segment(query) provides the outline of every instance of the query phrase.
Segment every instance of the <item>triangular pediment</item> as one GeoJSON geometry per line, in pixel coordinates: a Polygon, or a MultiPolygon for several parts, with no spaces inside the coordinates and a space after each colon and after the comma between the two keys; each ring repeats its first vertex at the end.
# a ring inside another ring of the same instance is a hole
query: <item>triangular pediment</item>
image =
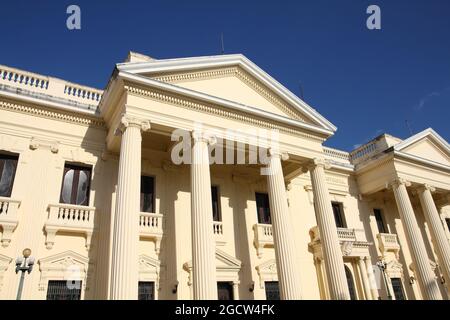
{"type": "Polygon", "coordinates": [[[447,142],[432,129],[428,129],[415,135],[408,139],[395,146],[396,150],[419,158],[428,160],[437,163],[448,166],[450,166],[450,148],[447,142]]]}
{"type": "Polygon", "coordinates": [[[80,268],[85,271],[86,271],[88,267],[89,261],[88,257],[79,254],[73,251],[69,250],[68,251],[62,252],[39,260],[40,270],[46,270],[50,269],[65,270],[75,266],[80,268]]]}
{"type": "Polygon", "coordinates": [[[179,59],[155,60],[143,62],[125,63],[118,65],[118,70],[134,74],[197,93],[203,94],[223,100],[247,106],[267,113],[301,122],[334,132],[336,128],[315,110],[262,70],[242,55],[225,55],[219,56],[189,58],[179,59]]]}
{"type": "MultiPolygon", "coordinates": [[[[215,258],[216,262],[216,268],[219,270],[223,269],[240,271],[241,265],[241,261],[230,255],[221,250],[216,248],[215,258]]],[[[188,271],[193,268],[192,267],[192,260],[186,262],[183,266],[186,271],[188,271]]]]}

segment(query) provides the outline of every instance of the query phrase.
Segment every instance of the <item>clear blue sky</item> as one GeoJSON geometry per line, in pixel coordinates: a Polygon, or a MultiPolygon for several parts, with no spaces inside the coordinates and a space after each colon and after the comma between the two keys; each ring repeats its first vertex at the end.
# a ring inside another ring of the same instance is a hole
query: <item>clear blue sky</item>
{"type": "Polygon", "coordinates": [[[295,93],[299,95],[299,82],[303,86],[305,100],[338,127],[337,133],[325,144],[338,148],[349,150],[383,132],[404,138],[410,135],[404,120],[409,121],[414,134],[431,126],[449,142],[450,135],[450,0],[377,0],[253,1],[169,1],[51,1],[47,0],[33,1],[14,0],[0,3],[0,63],[104,89],[115,64],[124,60],[129,50],[140,52],[156,58],[169,58],[220,54],[220,32],[224,33],[226,53],[242,53],[295,93]],[[79,4],[82,14],[82,30],[70,32],[66,27],[66,7],[71,4],[79,4]],[[371,31],[366,28],[366,9],[371,3],[381,6],[382,31],[371,31]]]}

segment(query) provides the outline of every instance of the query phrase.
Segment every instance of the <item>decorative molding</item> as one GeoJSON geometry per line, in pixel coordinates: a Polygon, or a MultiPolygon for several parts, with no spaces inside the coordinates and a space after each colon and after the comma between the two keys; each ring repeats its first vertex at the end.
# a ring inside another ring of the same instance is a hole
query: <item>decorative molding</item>
{"type": "Polygon", "coordinates": [[[44,107],[40,107],[29,105],[21,104],[10,102],[0,100],[0,109],[17,112],[29,114],[45,118],[51,119],[88,126],[94,126],[104,128],[105,126],[103,119],[87,116],[83,116],[74,112],[73,113],[60,111],[51,110],[44,107]]]}
{"type": "Polygon", "coordinates": [[[39,291],[45,291],[49,280],[59,280],[76,281],[74,280],[82,281],[82,287],[85,291],[89,289],[86,287],[88,274],[93,272],[92,268],[93,264],[89,262],[89,258],[81,255],[73,251],[69,250],[39,260],[40,277],[39,286],[39,291]]]}
{"type": "Polygon", "coordinates": [[[155,284],[155,294],[160,289],[159,284],[161,276],[161,266],[160,261],[149,256],[144,254],[140,254],[138,262],[139,274],[139,281],[153,281],[155,284]]]}
{"type": "Polygon", "coordinates": [[[208,70],[176,74],[165,75],[152,77],[155,80],[168,83],[175,83],[193,80],[202,80],[218,78],[229,76],[235,76],[270,102],[274,104],[291,117],[306,123],[311,123],[302,115],[269,90],[266,86],[262,85],[258,80],[245,71],[238,67],[231,67],[231,68],[208,70]]]}
{"type": "Polygon", "coordinates": [[[278,281],[277,270],[276,261],[275,259],[271,259],[255,267],[257,271],[259,277],[260,287],[261,289],[265,289],[264,288],[265,281],[278,281]]]}
{"type": "Polygon", "coordinates": [[[30,149],[35,150],[41,148],[45,149],[49,149],[52,153],[58,153],[59,149],[59,142],[57,141],[44,140],[39,138],[32,137],[30,143],[30,149]]]}
{"type": "Polygon", "coordinates": [[[286,133],[307,138],[322,143],[325,139],[293,128],[272,123],[256,118],[256,116],[252,117],[247,115],[243,112],[233,111],[217,104],[208,104],[199,102],[192,99],[186,98],[180,95],[165,92],[161,90],[155,89],[140,88],[126,84],[124,87],[128,93],[143,96],[158,101],[198,111],[203,112],[230,119],[269,129],[279,130],[286,133]]]}
{"type": "Polygon", "coordinates": [[[3,281],[4,275],[7,270],[9,266],[9,265],[13,259],[7,256],[0,254],[0,293],[3,285],[3,281]]]}

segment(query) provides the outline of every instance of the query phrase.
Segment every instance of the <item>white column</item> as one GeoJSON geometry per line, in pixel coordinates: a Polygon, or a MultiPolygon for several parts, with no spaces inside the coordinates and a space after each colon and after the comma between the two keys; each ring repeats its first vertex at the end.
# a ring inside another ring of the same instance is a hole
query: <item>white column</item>
{"type": "Polygon", "coordinates": [[[217,300],[217,286],[215,256],[215,242],[213,234],[213,221],[212,210],[211,187],[209,157],[208,144],[215,144],[215,139],[199,131],[195,131],[191,134],[193,139],[191,173],[191,207],[192,251],[193,289],[194,300],[217,300]]]}
{"type": "Polygon", "coordinates": [[[370,257],[365,257],[364,262],[365,262],[366,270],[366,271],[368,275],[369,283],[373,300],[377,300],[379,299],[379,295],[378,291],[377,282],[375,278],[375,275],[373,270],[373,266],[372,266],[370,257]]]}
{"type": "Polygon", "coordinates": [[[432,238],[437,252],[440,267],[443,271],[448,289],[450,290],[450,244],[447,238],[431,193],[431,192],[436,190],[429,185],[425,185],[418,190],[419,197],[424,214],[431,233],[432,238]]]}
{"type": "Polygon", "coordinates": [[[327,274],[330,296],[331,299],[338,300],[349,300],[350,296],[344,268],[343,258],[341,248],[339,243],[338,234],[326,181],[324,168],[328,165],[323,159],[314,159],[313,163],[308,168],[310,172],[313,190],[315,207],[321,242],[325,266],[327,274]]]}
{"type": "MultiPolygon", "coordinates": [[[[281,163],[282,154],[269,149],[270,153],[267,175],[268,188],[274,243],[278,276],[280,287],[280,297],[284,300],[297,300],[301,299],[300,269],[296,257],[296,252],[293,225],[288,206],[283,173],[281,163]]],[[[283,160],[287,159],[287,155],[283,155],[283,160]]]]}
{"type": "Polygon", "coordinates": [[[398,179],[392,183],[393,189],[401,221],[405,229],[406,240],[410,249],[416,275],[425,299],[432,300],[441,300],[442,298],[438,285],[430,265],[430,263],[414,212],[408,194],[406,187],[409,183],[403,179],[398,179]]]}
{"type": "Polygon", "coordinates": [[[364,262],[364,258],[363,257],[359,257],[361,258],[358,258],[358,265],[362,280],[363,284],[364,291],[366,299],[367,300],[371,300],[373,299],[372,296],[369,282],[368,273],[364,262]]]}
{"type": "Polygon", "coordinates": [[[241,282],[237,281],[233,281],[233,300],[239,300],[239,283],[241,282]]]}
{"type": "Polygon", "coordinates": [[[114,300],[137,299],[138,295],[138,275],[139,215],[140,193],[141,159],[141,130],[146,130],[150,129],[150,125],[148,121],[143,121],[124,115],[121,120],[121,127],[117,130],[122,132],[117,189],[113,236],[112,254],[110,298],[114,300]]]}

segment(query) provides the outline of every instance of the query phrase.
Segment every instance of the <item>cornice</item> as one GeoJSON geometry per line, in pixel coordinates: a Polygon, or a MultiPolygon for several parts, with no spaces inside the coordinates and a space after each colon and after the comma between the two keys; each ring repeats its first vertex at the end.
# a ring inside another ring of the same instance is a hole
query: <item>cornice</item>
{"type": "Polygon", "coordinates": [[[302,136],[309,139],[317,141],[321,143],[325,140],[325,138],[321,138],[314,135],[303,132],[296,129],[280,125],[249,116],[243,112],[230,111],[220,105],[204,103],[183,97],[183,96],[165,92],[161,90],[155,89],[141,88],[128,83],[123,86],[128,93],[145,97],[161,102],[183,107],[189,109],[207,113],[226,118],[239,121],[267,129],[275,129],[290,134],[298,136],[302,136]]]}
{"type": "Polygon", "coordinates": [[[79,114],[60,111],[58,111],[43,107],[37,107],[32,105],[22,104],[7,101],[3,100],[0,100],[0,109],[16,112],[29,114],[40,117],[73,123],[80,125],[89,126],[94,126],[103,128],[105,126],[103,119],[88,116],[84,116],[79,114]]]}
{"type": "Polygon", "coordinates": [[[261,95],[269,101],[273,103],[292,118],[308,123],[310,123],[306,118],[274,94],[265,86],[261,84],[258,80],[237,66],[233,67],[220,69],[199,71],[193,72],[174,74],[164,75],[153,77],[152,78],[159,81],[169,83],[177,83],[185,81],[194,80],[192,81],[219,78],[226,76],[235,76],[261,95]]]}

